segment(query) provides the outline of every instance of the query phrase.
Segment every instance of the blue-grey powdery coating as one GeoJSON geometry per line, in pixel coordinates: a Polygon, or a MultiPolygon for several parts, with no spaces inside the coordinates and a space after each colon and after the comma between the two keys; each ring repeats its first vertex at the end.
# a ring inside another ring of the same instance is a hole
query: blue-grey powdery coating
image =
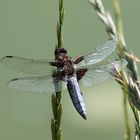
{"type": "Polygon", "coordinates": [[[79,84],[78,84],[76,76],[71,76],[73,77],[68,78],[67,83],[68,81],[67,86],[68,90],[73,103],[78,113],[85,119],[87,119],[86,116],[86,108],[83,96],[80,89],[79,84]]]}

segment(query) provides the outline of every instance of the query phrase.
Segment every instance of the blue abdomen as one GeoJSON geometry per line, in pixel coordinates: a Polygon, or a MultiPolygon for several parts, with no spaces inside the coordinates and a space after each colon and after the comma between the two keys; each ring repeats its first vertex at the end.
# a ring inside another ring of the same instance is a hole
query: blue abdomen
{"type": "Polygon", "coordinates": [[[74,77],[69,78],[68,81],[67,87],[72,101],[74,105],[74,106],[79,114],[85,119],[86,119],[86,108],[83,96],[80,90],[79,83],[78,85],[77,78],[73,76],[74,77]]]}

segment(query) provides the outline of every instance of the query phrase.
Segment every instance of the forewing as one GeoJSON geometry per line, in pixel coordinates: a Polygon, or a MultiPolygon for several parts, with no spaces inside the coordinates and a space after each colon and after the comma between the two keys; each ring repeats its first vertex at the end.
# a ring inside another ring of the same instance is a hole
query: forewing
{"type": "Polygon", "coordinates": [[[49,63],[49,60],[37,60],[25,58],[13,56],[4,56],[6,57],[2,57],[0,61],[2,64],[11,69],[25,73],[32,74],[46,74],[46,75],[51,73],[52,72],[52,68],[49,63]]]}
{"type": "Polygon", "coordinates": [[[66,83],[61,81],[62,80],[58,80],[55,78],[50,77],[52,76],[42,76],[40,77],[33,77],[17,78],[12,80],[8,82],[8,87],[19,90],[24,91],[32,92],[43,93],[49,93],[61,91],[61,90],[66,88],[66,83]]]}
{"type": "Polygon", "coordinates": [[[117,68],[118,72],[119,71],[124,68],[126,67],[127,63],[127,61],[126,61],[122,59],[122,60],[115,61],[109,62],[105,64],[103,64],[97,65],[93,67],[89,67],[88,70],[81,79],[81,81],[83,84],[83,85],[87,86],[94,85],[98,84],[108,79],[111,75],[111,73],[113,73],[115,68],[117,68]]]}
{"type": "MultiPolygon", "coordinates": [[[[94,49],[92,53],[85,55],[83,55],[81,60],[83,60],[77,64],[76,63],[76,68],[80,68],[84,67],[88,65],[96,64],[96,63],[100,62],[109,56],[115,49],[117,45],[116,41],[114,40],[108,40],[108,41],[98,47],[94,49]]],[[[77,61],[76,59],[75,61],[77,61]]]]}

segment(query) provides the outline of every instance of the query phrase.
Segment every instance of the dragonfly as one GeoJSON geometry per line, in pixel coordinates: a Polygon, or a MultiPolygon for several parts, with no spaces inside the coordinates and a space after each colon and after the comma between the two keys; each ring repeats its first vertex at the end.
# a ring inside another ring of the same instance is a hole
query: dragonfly
{"type": "Polygon", "coordinates": [[[14,56],[5,56],[1,58],[0,62],[5,66],[11,69],[28,74],[38,74],[38,75],[30,77],[16,78],[13,79],[8,82],[8,87],[24,91],[42,93],[51,93],[58,92],[58,93],[64,89],[67,89],[73,104],[78,113],[80,114],[82,118],[86,120],[87,118],[86,107],[83,95],[80,88],[79,84],[81,83],[86,86],[89,86],[98,84],[104,81],[109,78],[115,67],[120,71],[122,69],[127,65],[126,61],[122,59],[111,59],[110,57],[116,49],[117,43],[115,40],[107,40],[107,41],[96,48],[91,52],[86,54],[84,54],[74,58],[72,58],[67,54],[67,50],[63,48],[56,48],[54,52],[56,58],[55,60],[43,59],[31,59],[14,56]]]}

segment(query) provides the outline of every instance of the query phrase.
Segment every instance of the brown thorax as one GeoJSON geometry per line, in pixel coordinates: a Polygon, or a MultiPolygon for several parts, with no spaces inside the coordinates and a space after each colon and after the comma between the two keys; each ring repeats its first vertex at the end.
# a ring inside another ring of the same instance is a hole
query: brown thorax
{"type": "Polygon", "coordinates": [[[67,50],[63,48],[57,48],[55,51],[56,61],[64,62],[63,63],[63,70],[65,74],[65,75],[69,76],[74,74],[75,73],[74,64],[72,58],[67,55],[67,50]]]}

